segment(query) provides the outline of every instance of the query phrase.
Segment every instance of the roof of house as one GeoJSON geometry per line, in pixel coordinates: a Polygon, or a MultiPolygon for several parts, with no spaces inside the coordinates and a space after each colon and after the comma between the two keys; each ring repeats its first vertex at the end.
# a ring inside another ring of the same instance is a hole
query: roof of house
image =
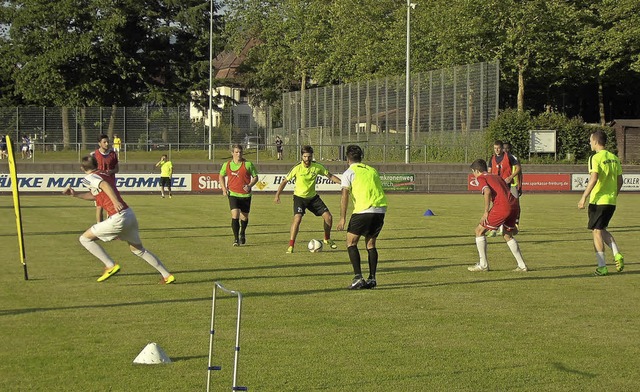
{"type": "Polygon", "coordinates": [[[246,59],[250,50],[260,43],[256,38],[252,38],[247,41],[239,53],[232,51],[225,51],[219,54],[213,61],[213,66],[215,70],[215,79],[233,79],[237,77],[239,67],[246,59]]]}
{"type": "Polygon", "coordinates": [[[615,119],[611,122],[611,126],[620,125],[618,126],[627,127],[639,127],[640,129],[640,119],[615,119]]]}

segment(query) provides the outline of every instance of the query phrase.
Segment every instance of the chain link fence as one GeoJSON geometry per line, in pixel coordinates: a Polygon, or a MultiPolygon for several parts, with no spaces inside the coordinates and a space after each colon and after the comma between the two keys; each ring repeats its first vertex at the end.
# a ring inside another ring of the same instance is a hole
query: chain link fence
{"type": "MultiPolygon", "coordinates": [[[[19,144],[25,136],[41,148],[48,151],[81,150],[96,148],[99,135],[106,134],[112,139],[117,134],[129,151],[148,151],[152,149],[162,149],[171,144],[177,148],[207,149],[209,141],[209,130],[202,119],[195,121],[191,119],[189,107],[158,107],[0,107],[0,135],[8,135],[19,144]]],[[[253,121],[245,120],[246,114],[230,113],[225,124],[212,129],[212,143],[217,144],[241,143],[247,134],[264,134],[265,130],[253,121]]]]}
{"type": "MultiPolygon", "coordinates": [[[[381,144],[391,148],[402,145],[400,154],[404,154],[405,134],[406,80],[400,76],[287,93],[283,94],[283,127],[278,131],[287,143],[318,145],[321,141],[325,144],[364,143],[381,144]]],[[[434,143],[461,143],[475,137],[469,135],[486,130],[488,123],[498,115],[499,62],[490,62],[459,66],[412,75],[410,90],[410,107],[409,128],[411,144],[415,146],[434,143]]],[[[446,152],[446,145],[437,144],[438,148],[442,147],[446,152]]]]}
{"type": "MultiPolygon", "coordinates": [[[[275,136],[280,135],[284,142],[285,160],[297,160],[301,146],[307,144],[314,146],[317,158],[324,160],[344,160],[344,147],[350,143],[358,143],[367,149],[368,159],[387,162],[400,162],[404,160],[406,136],[405,130],[406,84],[403,76],[399,76],[282,94],[282,128],[271,127],[273,108],[252,109],[246,105],[237,105],[221,113],[222,125],[211,128],[211,144],[226,150],[233,143],[241,143],[267,160],[275,156],[275,136]]],[[[22,138],[27,137],[38,152],[73,151],[79,153],[96,148],[99,135],[120,136],[125,153],[159,150],[207,150],[209,146],[209,130],[200,115],[196,121],[191,118],[190,107],[26,107],[0,108],[0,135],[9,134],[16,143],[16,151],[21,151],[22,138]]],[[[411,162],[468,162],[469,157],[485,156],[487,152],[482,137],[488,124],[498,114],[499,62],[492,62],[460,66],[412,75],[410,95],[410,143],[409,154],[411,162]]]]}

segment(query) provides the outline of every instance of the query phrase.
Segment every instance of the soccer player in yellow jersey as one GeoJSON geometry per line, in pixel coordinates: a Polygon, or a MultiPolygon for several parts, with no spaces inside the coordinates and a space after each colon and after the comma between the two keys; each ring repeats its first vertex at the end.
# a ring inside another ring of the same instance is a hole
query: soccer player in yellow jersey
{"type": "Polygon", "coordinates": [[[160,183],[161,189],[161,197],[165,199],[165,185],[168,189],[169,198],[172,198],[172,192],[171,187],[173,168],[172,162],[168,159],[167,155],[162,155],[161,160],[155,164],[156,167],[160,167],[161,171],[160,183]]]}
{"type": "Polygon", "coordinates": [[[301,221],[304,214],[307,209],[317,216],[322,216],[324,223],[324,244],[336,250],[337,246],[332,239],[331,241],[332,216],[328,208],[316,192],[316,180],[319,175],[329,178],[333,182],[340,184],[341,180],[336,176],[332,174],[322,165],[313,160],[313,148],[310,146],[303,146],[301,150],[302,161],[292,168],[285,178],[280,184],[275,196],[275,203],[280,204],[280,195],[288,182],[295,180],[294,198],[293,209],[294,215],[290,231],[290,240],[286,253],[293,253],[296,239],[301,221]]]}
{"type": "Polygon", "coordinates": [[[579,209],[584,209],[588,197],[589,198],[588,209],[588,228],[592,230],[594,246],[598,265],[595,272],[597,276],[609,275],[605,259],[605,244],[610,247],[613,253],[617,271],[622,272],[624,268],[624,259],[612,235],[606,230],[616,208],[617,197],[623,184],[622,171],[618,157],[605,149],[607,135],[601,130],[596,130],[590,136],[590,145],[595,154],[590,157],[588,165],[590,177],[586,188],[578,204],[579,209]]]}
{"type": "Polygon", "coordinates": [[[348,145],[346,151],[349,168],[343,173],[342,182],[341,212],[339,221],[336,230],[344,230],[346,215],[350,195],[353,202],[353,211],[347,229],[347,250],[355,275],[351,285],[347,288],[354,290],[375,288],[377,284],[376,279],[376,272],[378,261],[378,254],[376,246],[376,240],[384,224],[384,219],[387,208],[387,201],[379,175],[376,169],[361,162],[364,155],[362,149],[356,145],[348,145]],[[361,236],[365,237],[366,248],[368,253],[369,275],[368,280],[364,280],[360,266],[361,260],[357,246],[361,236]]]}

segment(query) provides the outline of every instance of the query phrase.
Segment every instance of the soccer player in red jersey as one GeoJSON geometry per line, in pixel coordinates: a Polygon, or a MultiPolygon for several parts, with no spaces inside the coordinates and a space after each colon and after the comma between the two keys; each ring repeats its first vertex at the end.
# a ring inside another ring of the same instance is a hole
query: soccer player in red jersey
{"type": "Polygon", "coordinates": [[[519,211],[517,199],[513,197],[507,184],[500,176],[487,173],[487,163],[480,158],[472,163],[471,168],[473,174],[480,187],[484,197],[484,213],[475,231],[477,248],[479,253],[479,262],[473,266],[467,268],[470,272],[489,271],[487,256],[487,242],[485,234],[488,230],[495,230],[502,225],[504,226],[503,238],[517,261],[518,267],[513,271],[524,272],[528,271],[517,242],[513,236],[517,234],[516,221],[519,211]]]}
{"type": "Polygon", "coordinates": [[[233,246],[239,246],[246,244],[246,230],[248,226],[250,209],[252,198],[252,188],[258,181],[258,173],[254,165],[243,157],[243,146],[239,144],[232,145],[232,159],[223,164],[219,173],[220,182],[223,196],[228,196],[231,213],[231,225],[234,238],[233,246]]]}
{"type": "Polygon", "coordinates": [[[173,283],[175,278],[155,255],[144,248],[140,239],[137,217],[124,201],[115,185],[113,177],[99,170],[96,158],[92,154],[82,158],[81,166],[86,175],[82,181],[83,185],[89,188],[89,192],[77,193],[71,188],[66,189],[63,194],[73,196],[85,200],[95,200],[96,204],[107,211],[108,218],[94,225],[88,229],[80,236],[79,241],[89,252],[102,261],[105,266],[104,273],[96,280],[100,283],[120,271],[120,265],[116,263],[96,241],[99,239],[106,242],[116,239],[126,241],[129,245],[131,252],[143,259],[162,275],[161,283],[166,284],[173,283]]]}
{"type": "MultiPolygon", "coordinates": [[[[517,158],[504,148],[505,143],[500,140],[495,140],[493,147],[494,153],[488,162],[488,172],[500,176],[508,185],[508,187],[513,195],[519,203],[519,197],[521,193],[521,182],[518,186],[518,182],[521,178],[521,165],[517,158]]],[[[487,236],[495,236],[495,232],[491,231],[487,236]]],[[[497,233],[502,234],[503,229],[501,226],[497,233]]],[[[519,224],[519,215],[516,220],[516,225],[519,224]]]]}
{"type": "MultiPolygon", "coordinates": [[[[119,166],[117,153],[110,147],[109,137],[105,134],[101,134],[98,139],[99,147],[91,154],[96,158],[98,170],[113,178],[115,184],[115,174],[119,172],[119,166]]],[[[103,210],[101,206],[96,205],[96,220],[99,224],[103,219],[103,210]]]]}

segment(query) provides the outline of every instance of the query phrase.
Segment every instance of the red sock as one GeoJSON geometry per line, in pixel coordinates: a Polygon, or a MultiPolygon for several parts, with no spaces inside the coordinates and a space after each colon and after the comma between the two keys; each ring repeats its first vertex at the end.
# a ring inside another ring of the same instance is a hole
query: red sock
{"type": "Polygon", "coordinates": [[[292,246],[293,247],[295,243],[295,240],[290,240],[289,242],[289,246],[292,246]]]}

